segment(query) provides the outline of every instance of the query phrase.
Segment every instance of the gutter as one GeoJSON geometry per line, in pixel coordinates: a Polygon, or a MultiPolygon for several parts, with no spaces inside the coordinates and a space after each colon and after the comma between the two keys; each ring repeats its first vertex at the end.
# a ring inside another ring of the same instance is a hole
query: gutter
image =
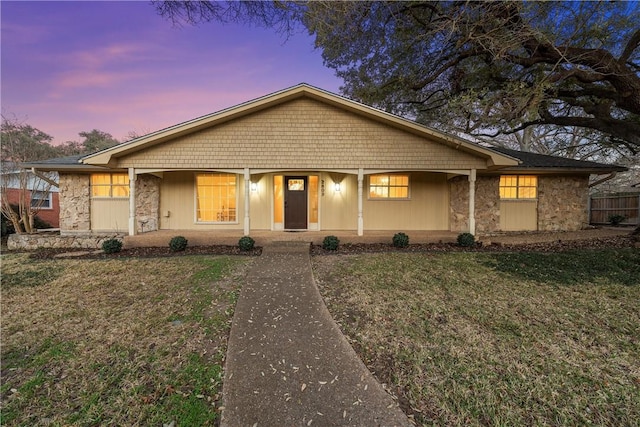
{"type": "Polygon", "coordinates": [[[37,171],[35,167],[32,167],[31,170],[32,173],[39,178],[43,180],[49,184],[55,187],[59,188],[59,184],[37,171]]]}

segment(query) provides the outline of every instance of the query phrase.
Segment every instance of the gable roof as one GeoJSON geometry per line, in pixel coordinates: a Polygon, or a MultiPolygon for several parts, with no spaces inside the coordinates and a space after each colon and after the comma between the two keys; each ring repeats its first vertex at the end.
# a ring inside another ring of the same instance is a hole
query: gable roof
{"type": "Polygon", "coordinates": [[[501,147],[492,147],[493,150],[517,159],[522,162],[518,166],[501,169],[504,171],[515,170],[532,172],[537,171],[554,172],[566,172],[570,171],[599,174],[605,173],[627,171],[626,167],[589,161],[585,161],[555,156],[519,151],[501,147]]]}
{"type": "Polygon", "coordinates": [[[354,101],[321,89],[303,83],[296,86],[280,91],[207,115],[170,127],[166,128],[84,157],[81,162],[88,165],[107,166],[114,163],[114,159],[175,139],[179,137],[233,120],[296,99],[306,97],[341,109],[429,139],[438,143],[487,159],[490,166],[504,167],[517,165],[519,161],[510,156],[502,154],[452,135],[447,134],[419,124],[415,122],[354,101]]]}

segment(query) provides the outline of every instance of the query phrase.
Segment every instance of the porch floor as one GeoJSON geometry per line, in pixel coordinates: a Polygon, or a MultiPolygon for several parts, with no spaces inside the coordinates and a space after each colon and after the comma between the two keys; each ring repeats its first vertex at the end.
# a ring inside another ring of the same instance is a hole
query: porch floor
{"type": "MultiPolygon", "coordinates": [[[[330,235],[336,235],[340,240],[341,244],[352,243],[392,243],[392,238],[396,231],[365,231],[363,236],[358,236],[356,231],[344,230],[303,231],[296,232],[258,230],[252,230],[250,235],[255,241],[257,246],[264,246],[273,242],[286,241],[309,242],[320,246],[324,238],[330,235]]],[[[243,230],[211,230],[207,231],[185,230],[160,230],[137,235],[124,237],[124,248],[143,247],[163,247],[168,246],[169,240],[175,236],[183,236],[188,239],[190,246],[228,245],[235,246],[243,235],[243,230]]],[[[477,235],[476,238],[486,243],[510,244],[533,243],[601,238],[623,235],[627,235],[634,229],[631,227],[601,227],[590,229],[567,232],[511,232],[485,236],[477,235]]],[[[405,230],[412,243],[451,243],[456,241],[459,232],[443,231],[417,231],[405,230]]]]}
{"type": "MultiPolygon", "coordinates": [[[[365,231],[364,236],[358,236],[356,231],[342,230],[305,231],[293,232],[285,231],[254,230],[249,234],[255,241],[257,246],[262,246],[277,241],[288,241],[309,242],[320,246],[325,236],[334,235],[338,237],[341,244],[352,243],[392,243],[392,238],[396,231],[365,231]]],[[[237,245],[239,240],[243,235],[243,230],[225,230],[207,231],[185,230],[160,230],[132,236],[124,236],[124,248],[143,247],[163,247],[168,245],[170,239],[175,236],[184,236],[191,246],[226,245],[237,245]]],[[[424,243],[455,242],[459,233],[447,231],[406,231],[411,243],[424,243]]]]}

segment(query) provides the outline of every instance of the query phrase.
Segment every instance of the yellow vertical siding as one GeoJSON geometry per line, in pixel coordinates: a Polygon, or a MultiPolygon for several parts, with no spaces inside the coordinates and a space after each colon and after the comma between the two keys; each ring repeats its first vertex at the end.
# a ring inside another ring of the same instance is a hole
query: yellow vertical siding
{"type": "Polygon", "coordinates": [[[129,198],[93,198],[91,201],[91,227],[92,231],[107,232],[124,232],[128,231],[129,212],[129,198]]]}
{"type": "Polygon", "coordinates": [[[503,231],[533,231],[537,230],[537,200],[500,200],[500,229],[503,231]]]}
{"type": "Polygon", "coordinates": [[[192,170],[183,172],[168,172],[164,173],[160,188],[161,195],[160,196],[160,229],[199,229],[203,230],[216,229],[243,229],[244,207],[244,180],[242,176],[238,175],[238,184],[237,195],[238,193],[236,223],[228,224],[211,224],[197,223],[195,216],[195,174],[192,170]]]}
{"type": "Polygon", "coordinates": [[[367,199],[369,180],[365,176],[364,187],[363,215],[365,230],[449,230],[449,204],[448,183],[444,174],[426,173],[411,173],[409,184],[410,198],[406,200],[395,200],[367,199]]]}

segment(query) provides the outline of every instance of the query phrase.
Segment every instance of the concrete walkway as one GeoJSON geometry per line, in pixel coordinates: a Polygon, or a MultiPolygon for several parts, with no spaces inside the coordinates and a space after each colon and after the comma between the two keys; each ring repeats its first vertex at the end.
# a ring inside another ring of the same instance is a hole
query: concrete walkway
{"type": "Polygon", "coordinates": [[[223,394],[222,427],[269,426],[281,427],[298,426],[407,426],[411,424],[392,398],[369,372],[340,331],[330,315],[313,280],[309,255],[309,242],[275,242],[264,247],[262,255],[256,261],[241,292],[234,316],[227,354],[223,394]]]}

